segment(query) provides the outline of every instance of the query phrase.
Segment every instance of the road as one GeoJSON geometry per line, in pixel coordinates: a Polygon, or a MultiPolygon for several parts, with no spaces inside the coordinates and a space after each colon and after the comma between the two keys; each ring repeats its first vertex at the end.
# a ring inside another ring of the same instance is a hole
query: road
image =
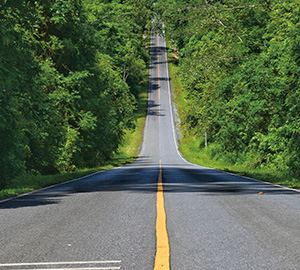
{"type": "Polygon", "coordinates": [[[170,269],[176,270],[213,269],[300,269],[300,193],[292,190],[208,168],[194,165],[185,161],[178,152],[172,112],[165,43],[162,37],[154,35],[151,39],[151,59],[148,104],[148,110],[144,134],[144,140],[139,157],[135,162],[127,166],[97,173],[85,178],[46,189],[8,201],[0,203],[0,269],[86,269],[126,269],[131,270],[170,269]]]}

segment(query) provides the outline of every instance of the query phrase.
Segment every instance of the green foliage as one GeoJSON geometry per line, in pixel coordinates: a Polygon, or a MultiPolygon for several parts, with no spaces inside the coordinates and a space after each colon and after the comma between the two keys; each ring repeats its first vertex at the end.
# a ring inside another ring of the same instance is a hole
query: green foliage
{"type": "Polygon", "coordinates": [[[158,2],[157,9],[165,23],[166,36],[175,52],[179,51],[179,64],[183,86],[187,95],[186,122],[190,132],[201,138],[204,133],[208,133],[208,143],[223,154],[217,158],[229,160],[233,163],[248,163],[249,167],[270,168],[283,171],[289,170],[293,175],[299,175],[300,169],[300,162],[299,83],[300,54],[299,45],[299,29],[300,4],[294,1],[290,3],[281,3],[284,1],[265,1],[261,0],[245,1],[209,1],[192,1],[171,0],[158,2]]]}
{"type": "Polygon", "coordinates": [[[14,177],[25,172],[44,174],[71,171],[78,167],[97,166],[116,152],[123,139],[124,131],[134,127],[136,122],[134,113],[139,95],[145,84],[147,77],[146,67],[148,59],[143,36],[147,24],[151,17],[151,4],[146,1],[110,1],[70,0],[20,1],[1,1],[0,6],[0,157],[0,189],[14,177]],[[143,11],[147,16],[141,16],[143,11]]]}
{"type": "MultiPolygon", "coordinates": [[[[216,141],[209,143],[207,149],[205,146],[205,140],[203,136],[199,136],[199,134],[193,134],[192,130],[188,126],[186,122],[182,121],[180,131],[182,132],[182,136],[180,136],[180,143],[179,148],[184,157],[191,162],[205,166],[223,170],[265,181],[294,188],[300,188],[299,176],[294,174],[288,169],[284,169],[278,170],[278,166],[273,166],[270,164],[262,163],[261,154],[256,150],[245,152],[229,151],[224,151],[221,144],[216,141]]],[[[174,55],[169,54],[169,65],[172,87],[172,91],[174,95],[173,99],[176,105],[181,120],[186,119],[186,108],[189,104],[186,99],[186,92],[181,83],[182,76],[178,76],[180,70],[174,55]]],[[[263,139],[260,134],[256,134],[258,139],[261,141],[263,139]]],[[[282,167],[283,162],[279,158],[278,163],[282,167]]]]}

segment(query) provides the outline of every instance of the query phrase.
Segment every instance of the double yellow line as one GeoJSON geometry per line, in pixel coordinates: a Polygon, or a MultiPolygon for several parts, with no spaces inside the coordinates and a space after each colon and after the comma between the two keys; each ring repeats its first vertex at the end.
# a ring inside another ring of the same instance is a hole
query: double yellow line
{"type": "MultiPolygon", "coordinates": [[[[156,254],[155,261],[154,270],[170,270],[170,251],[169,242],[166,223],[166,215],[164,203],[163,185],[162,180],[162,167],[160,159],[159,168],[159,173],[157,191],[157,209],[156,232],[156,254]]],[[[158,55],[158,89],[159,103],[160,101],[160,97],[159,64],[159,52],[158,55]]],[[[160,103],[159,105],[159,131],[160,129],[160,103]]],[[[159,41],[157,35],[157,46],[159,46],[159,41]]]]}

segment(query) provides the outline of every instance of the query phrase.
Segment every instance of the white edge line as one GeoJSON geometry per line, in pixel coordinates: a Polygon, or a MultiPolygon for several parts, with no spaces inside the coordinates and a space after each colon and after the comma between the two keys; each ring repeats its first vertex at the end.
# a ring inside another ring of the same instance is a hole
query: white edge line
{"type": "MultiPolygon", "coordinates": [[[[275,186],[288,190],[300,193],[300,190],[287,187],[280,185],[267,182],[249,177],[239,175],[221,170],[203,166],[196,164],[190,162],[184,158],[182,154],[179,150],[178,146],[177,133],[175,128],[173,111],[171,94],[170,79],[171,79],[169,73],[168,62],[166,66],[167,73],[168,79],[169,77],[168,84],[169,100],[172,126],[173,134],[173,138],[175,145],[176,150],[181,159],[185,162],[191,165],[202,168],[206,168],[223,172],[227,174],[244,178],[250,180],[258,182],[261,182],[266,184],[275,186]]],[[[165,44],[164,44],[165,46],[167,45],[165,44]]]]}
{"type": "MultiPolygon", "coordinates": [[[[33,269],[16,269],[19,270],[118,270],[122,268],[119,267],[100,267],[95,268],[52,268],[36,269],[37,268],[33,269]]],[[[10,269],[13,270],[15,269],[10,269]]]]}
{"type": "Polygon", "coordinates": [[[117,263],[121,263],[121,260],[110,260],[108,261],[83,261],[65,262],[45,262],[27,263],[14,263],[0,264],[0,267],[11,266],[30,266],[47,265],[64,265],[81,264],[102,264],[117,263]]]}
{"type": "Polygon", "coordinates": [[[56,184],[52,185],[39,189],[38,189],[25,193],[15,196],[7,198],[3,200],[0,200],[0,204],[16,199],[27,196],[33,194],[37,192],[44,191],[49,189],[67,184],[74,182],[83,180],[84,179],[95,175],[100,174],[107,171],[119,169],[124,167],[127,165],[124,165],[124,166],[101,170],[97,172],[96,172],[83,176],[82,177],[71,180],[56,184]]]}
{"type": "MultiPolygon", "coordinates": [[[[172,128],[173,138],[176,150],[181,159],[185,162],[191,165],[199,167],[201,166],[192,163],[186,160],[183,156],[179,150],[178,145],[177,133],[175,127],[174,121],[175,121],[173,113],[172,100],[172,96],[170,84],[170,79],[171,79],[169,74],[168,59],[167,62],[166,68],[167,74],[167,76],[169,80],[168,81],[167,86],[168,84],[169,100],[169,105],[171,117],[172,128]]],[[[165,47],[166,47],[166,42],[165,45],[164,43],[165,47]]],[[[167,54],[166,52],[166,56],[167,58],[167,54]]]]}
{"type": "Polygon", "coordinates": [[[213,170],[217,170],[225,173],[231,175],[239,177],[253,181],[258,182],[259,182],[272,186],[280,187],[280,188],[291,191],[300,193],[300,188],[299,190],[297,189],[291,188],[277,184],[272,183],[257,179],[245,176],[243,176],[232,173],[229,172],[216,169],[213,170]]]}

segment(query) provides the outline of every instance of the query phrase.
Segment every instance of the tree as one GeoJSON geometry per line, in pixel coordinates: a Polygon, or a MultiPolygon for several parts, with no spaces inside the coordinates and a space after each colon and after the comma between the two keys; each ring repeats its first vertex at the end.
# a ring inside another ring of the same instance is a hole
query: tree
{"type": "Polygon", "coordinates": [[[226,1],[190,1],[170,0],[159,2],[158,9],[166,25],[166,36],[173,47],[179,51],[179,64],[185,89],[187,93],[188,111],[186,120],[190,129],[197,133],[202,134],[209,130],[209,140],[219,146],[224,155],[232,153],[237,158],[232,162],[239,162],[238,158],[242,156],[249,156],[248,161],[255,166],[269,166],[284,169],[288,168],[294,173],[299,173],[299,138],[299,121],[297,117],[299,110],[298,105],[299,93],[298,88],[299,60],[299,41],[298,34],[299,3],[282,3],[282,1],[226,1]]]}
{"type": "Polygon", "coordinates": [[[144,85],[146,75],[146,63],[148,59],[144,45],[143,32],[150,16],[149,3],[143,7],[148,16],[143,17],[140,9],[145,1],[107,1],[71,0],[20,1],[2,1],[0,5],[0,120],[1,150],[0,154],[2,182],[0,186],[4,186],[4,180],[24,172],[47,174],[72,170],[76,167],[98,165],[102,160],[110,157],[116,151],[123,138],[124,129],[134,127],[134,113],[138,95],[144,85]]]}

